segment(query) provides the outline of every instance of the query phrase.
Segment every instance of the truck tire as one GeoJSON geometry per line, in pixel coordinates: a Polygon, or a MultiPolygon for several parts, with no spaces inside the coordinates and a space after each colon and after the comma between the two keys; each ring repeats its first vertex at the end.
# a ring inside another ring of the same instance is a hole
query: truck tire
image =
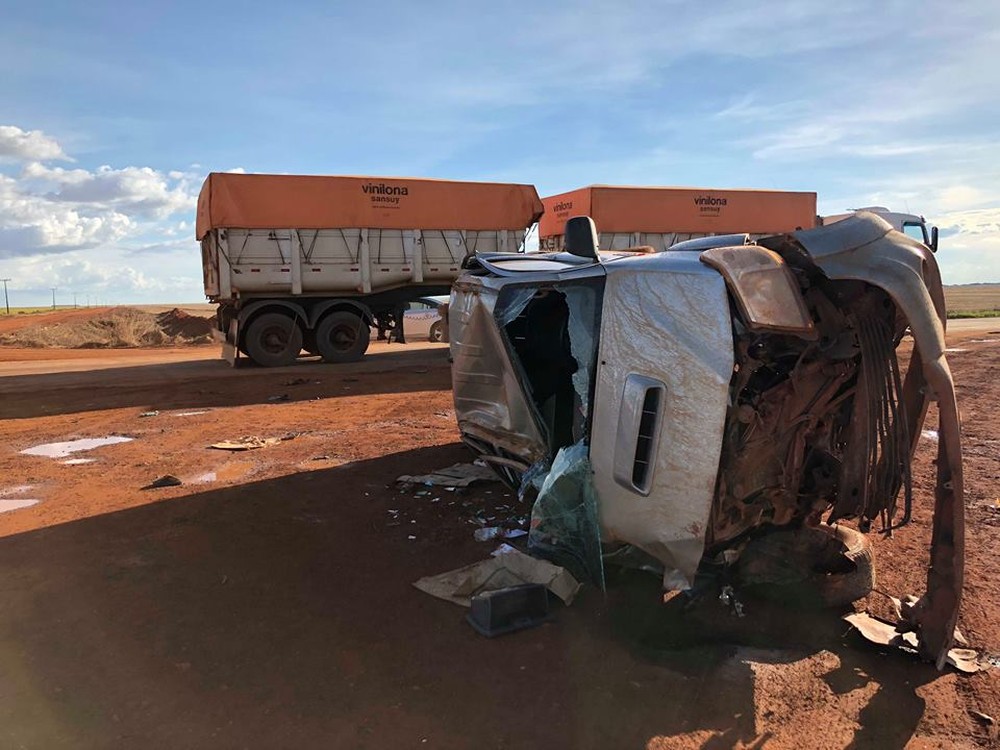
{"type": "Polygon", "coordinates": [[[868,595],[874,589],[875,577],[872,547],[866,535],[843,525],[831,526],[822,523],[817,528],[777,529],[750,541],[743,550],[735,568],[735,582],[742,588],[765,599],[774,600],[808,608],[843,608],[868,595]]]}
{"type": "Polygon", "coordinates": [[[302,348],[303,338],[302,330],[294,318],[280,313],[273,312],[262,314],[252,319],[246,330],[244,341],[244,350],[251,360],[259,365],[267,367],[285,366],[293,363],[302,348]]]}
{"type": "Polygon", "coordinates": [[[370,343],[370,329],[367,323],[358,315],[349,311],[336,311],[323,318],[316,330],[316,346],[324,361],[330,363],[343,363],[356,361],[362,358],[370,343]]]}
{"type": "Polygon", "coordinates": [[[428,338],[430,342],[444,342],[444,336],[443,327],[441,321],[437,321],[432,324],[430,329],[428,338]]]}

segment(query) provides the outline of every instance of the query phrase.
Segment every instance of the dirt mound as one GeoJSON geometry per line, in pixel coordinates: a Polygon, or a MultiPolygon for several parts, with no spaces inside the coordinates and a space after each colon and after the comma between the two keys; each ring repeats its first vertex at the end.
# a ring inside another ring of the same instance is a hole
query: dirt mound
{"type": "Polygon", "coordinates": [[[211,341],[212,319],[194,316],[177,309],[156,315],[133,308],[125,307],[95,311],[93,316],[51,321],[45,320],[0,335],[0,345],[7,346],[41,348],[136,348],[207,343],[211,341]]]}
{"type": "Polygon", "coordinates": [[[160,328],[166,335],[187,340],[208,340],[211,336],[213,325],[212,319],[189,314],[178,308],[156,315],[156,321],[160,328]]]}

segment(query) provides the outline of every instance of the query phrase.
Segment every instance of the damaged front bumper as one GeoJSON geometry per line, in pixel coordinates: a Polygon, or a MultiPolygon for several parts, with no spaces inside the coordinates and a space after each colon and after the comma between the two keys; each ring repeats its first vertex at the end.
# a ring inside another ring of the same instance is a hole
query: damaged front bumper
{"type": "Polygon", "coordinates": [[[788,237],[761,242],[784,254],[802,249],[827,278],[859,280],[885,290],[904,317],[915,342],[906,375],[900,404],[911,451],[915,450],[929,402],[936,401],[939,415],[937,468],[930,564],[927,576],[927,590],[910,612],[910,621],[917,632],[920,654],[943,668],[953,640],[962,594],[964,570],[964,501],[960,420],[953,378],[945,356],[946,315],[942,283],[936,260],[928,247],[894,230],[885,221],[871,214],[861,214],[828,227],[798,232],[788,237]]]}

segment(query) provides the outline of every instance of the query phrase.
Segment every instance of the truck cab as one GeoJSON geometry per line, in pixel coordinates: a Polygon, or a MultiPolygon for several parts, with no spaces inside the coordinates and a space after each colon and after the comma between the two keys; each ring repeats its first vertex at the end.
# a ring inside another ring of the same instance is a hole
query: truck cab
{"type": "Polygon", "coordinates": [[[847,213],[821,217],[820,224],[825,226],[853,216],[860,212],[866,212],[875,214],[887,222],[894,229],[928,246],[932,251],[936,252],[938,247],[938,229],[935,225],[930,227],[923,216],[906,213],[894,212],[883,206],[872,206],[853,210],[847,213]]]}

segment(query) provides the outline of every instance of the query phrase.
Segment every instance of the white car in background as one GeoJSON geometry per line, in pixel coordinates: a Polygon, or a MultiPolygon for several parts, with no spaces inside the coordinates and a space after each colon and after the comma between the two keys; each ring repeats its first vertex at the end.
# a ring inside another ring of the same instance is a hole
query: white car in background
{"type": "Polygon", "coordinates": [[[447,342],[444,325],[440,312],[440,306],[449,301],[449,296],[434,296],[422,298],[409,304],[404,314],[404,333],[408,340],[412,341],[425,340],[433,342],[447,342]]]}

